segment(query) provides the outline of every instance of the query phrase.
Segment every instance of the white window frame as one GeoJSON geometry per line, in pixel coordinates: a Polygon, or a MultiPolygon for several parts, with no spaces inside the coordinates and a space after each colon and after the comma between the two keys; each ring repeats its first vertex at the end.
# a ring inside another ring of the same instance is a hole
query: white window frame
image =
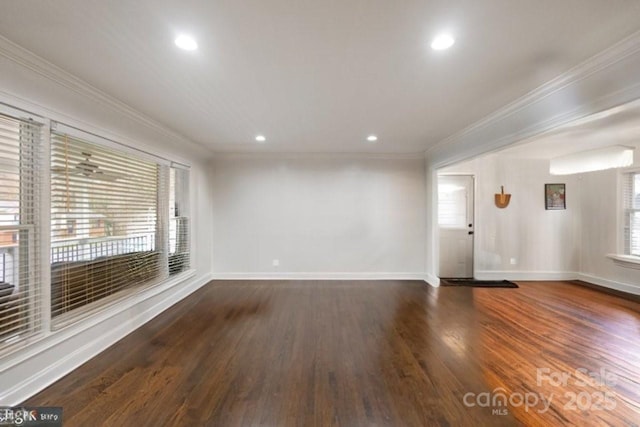
{"type": "MultiPolygon", "coordinates": [[[[39,234],[39,254],[29,249],[29,257],[39,257],[38,270],[34,272],[40,285],[39,294],[40,301],[32,301],[31,304],[39,304],[40,318],[39,328],[26,338],[17,340],[0,348],[0,357],[15,350],[40,340],[48,334],[51,329],[50,295],[50,270],[49,266],[50,228],[50,214],[47,208],[50,202],[50,194],[48,190],[50,183],[50,177],[48,173],[42,173],[38,176],[41,188],[37,202],[40,206],[39,213],[39,218],[35,218],[35,224],[26,228],[31,229],[38,228],[39,234]]],[[[25,120],[30,120],[42,126],[40,163],[37,168],[41,171],[47,171],[49,167],[50,149],[50,131],[51,121],[46,118],[21,109],[0,102],[0,113],[9,116],[25,120]]],[[[35,244],[30,244],[28,248],[33,248],[35,244]]],[[[30,233],[30,240],[33,239],[33,233],[30,233]]]]}
{"type": "MultiPolygon", "coordinates": [[[[640,208],[629,208],[626,204],[626,200],[624,200],[624,194],[622,194],[622,214],[623,218],[622,229],[623,234],[622,237],[623,241],[622,243],[624,247],[622,253],[628,256],[635,257],[640,261],[640,255],[635,254],[631,254],[631,238],[627,243],[627,239],[625,238],[627,231],[627,227],[628,215],[632,212],[640,212],[640,208]]],[[[624,172],[624,180],[629,179],[629,177],[634,177],[640,176],[640,169],[635,169],[633,170],[629,170],[624,172]]],[[[627,184],[623,183],[623,187],[627,184]]]]}
{"type": "Polygon", "coordinates": [[[627,221],[626,216],[629,212],[627,211],[624,191],[625,187],[625,180],[629,174],[640,174],[640,168],[625,168],[619,170],[617,182],[617,222],[616,227],[617,233],[617,244],[616,253],[608,254],[605,256],[612,260],[617,266],[627,268],[640,269],[640,256],[637,256],[629,254],[630,249],[626,247],[626,233],[627,221]]]}
{"type": "MultiPolygon", "coordinates": [[[[109,137],[99,135],[110,133],[80,122],[76,123],[79,127],[58,122],[59,114],[30,105],[25,108],[37,110],[39,114],[5,103],[4,98],[0,103],[0,113],[13,117],[32,120],[42,126],[41,147],[39,170],[43,171],[39,178],[41,187],[38,202],[40,207],[36,225],[39,229],[39,253],[29,254],[39,258],[38,269],[36,273],[39,277],[39,298],[40,322],[37,331],[25,338],[16,340],[0,347],[0,357],[15,364],[28,357],[31,351],[29,347],[42,342],[53,342],[64,339],[64,333],[57,338],[52,336],[61,334],[58,330],[91,318],[100,318],[108,315],[112,308],[123,301],[132,300],[132,304],[182,283],[195,276],[196,272],[193,266],[195,257],[193,235],[195,230],[191,226],[189,232],[190,268],[151,285],[133,289],[105,298],[104,304],[79,314],[70,321],[52,324],[51,313],[51,268],[50,264],[51,236],[51,177],[49,172],[51,157],[51,131],[64,132],[101,145],[149,159],[166,166],[177,165],[191,170],[191,164],[183,161],[175,162],[151,153],[149,148],[130,139],[113,136],[124,142],[119,142],[109,137]]],[[[193,209],[195,202],[192,172],[189,182],[189,200],[190,220],[194,221],[193,209]]],[[[23,104],[9,97],[8,102],[15,102],[16,106],[23,104]]]]}

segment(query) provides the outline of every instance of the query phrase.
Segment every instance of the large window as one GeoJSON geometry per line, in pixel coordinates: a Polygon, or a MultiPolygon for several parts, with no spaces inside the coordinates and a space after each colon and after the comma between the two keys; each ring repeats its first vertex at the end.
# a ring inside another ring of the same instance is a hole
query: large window
{"type": "Polygon", "coordinates": [[[39,331],[41,320],[41,310],[39,268],[39,206],[39,167],[41,148],[41,125],[29,121],[0,114],[0,345],[23,339],[39,331]]]}
{"type": "Polygon", "coordinates": [[[624,174],[623,177],[624,218],[625,230],[624,236],[625,250],[626,254],[640,257],[640,172],[624,174]]]}
{"type": "Polygon", "coordinates": [[[162,279],[169,275],[165,261],[167,202],[167,182],[168,166],[61,133],[51,133],[51,304],[53,317],[97,301],[125,289],[162,279]]]}
{"type": "Polygon", "coordinates": [[[189,237],[189,169],[173,165],[112,148],[64,133],[53,132],[51,140],[51,304],[53,317],[88,305],[127,289],[156,282],[188,269],[190,262],[189,237]]]}
{"type": "Polygon", "coordinates": [[[33,120],[21,111],[0,104],[0,352],[4,353],[38,334],[46,335],[51,329],[76,321],[85,315],[103,309],[107,304],[129,298],[140,288],[161,283],[190,269],[190,172],[188,167],[89,133],[35,116],[33,120]],[[50,187],[42,182],[50,178],[50,187]]]}

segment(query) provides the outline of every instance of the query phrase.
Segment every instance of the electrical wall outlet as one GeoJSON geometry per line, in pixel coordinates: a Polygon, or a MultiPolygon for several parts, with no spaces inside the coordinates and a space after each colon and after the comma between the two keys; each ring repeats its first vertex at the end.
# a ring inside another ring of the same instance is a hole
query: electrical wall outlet
{"type": "Polygon", "coordinates": [[[278,259],[274,259],[272,262],[272,264],[274,267],[278,267],[279,265],[280,264],[278,259]]]}
{"type": "Polygon", "coordinates": [[[516,258],[510,258],[510,264],[512,265],[516,265],[517,263],[517,262],[516,258]]]}

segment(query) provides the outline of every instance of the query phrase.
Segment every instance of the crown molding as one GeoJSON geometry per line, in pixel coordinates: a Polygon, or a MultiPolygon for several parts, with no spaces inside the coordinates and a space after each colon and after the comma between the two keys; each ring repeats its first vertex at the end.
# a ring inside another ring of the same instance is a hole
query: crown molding
{"type": "MultiPolygon", "coordinates": [[[[261,153],[225,152],[217,151],[195,142],[131,107],[127,104],[105,93],[73,75],[0,35],[0,55],[53,82],[97,103],[107,107],[165,136],[202,152],[213,154],[215,158],[238,157],[314,157],[406,158],[416,158],[429,157],[434,153],[505,119],[571,85],[575,84],[604,69],[640,51],[640,30],[566,72],[465,128],[436,143],[423,152],[405,154],[379,153],[261,153]]],[[[518,137],[529,137],[575,118],[575,114],[566,114],[546,121],[528,129],[526,133],[518,133],[518,137]]],[[[514,138],[514,134],[502,138],[493,145],[497,147],[514,138]]]]}
{"type": "Polygon", "coordinates": [[[424,161],[425,156],[424,152],[410,153],[381,153],[359,152],[270,152],[262,152],[248,151],[246,152],[215,152],[212,157],[211,160],[222,159],[367,159],[390,160],[400,160],[423,159],[424,161]]]}
{"type": "Polygon", "coordinates": [[[123,102],[94,87],[88,83],[0,35],[0,55],[21,66],[53,82],[86,98],[121,114],[128,118],[180,143],[187,145],[200,152],[212,153],[210,149],[189,139],[183,135],[169,128],[163,124],[149,117],[123,102]]]}
{"type": "MultiPolygon", "coordinates": [[[[510,117],[538,102],[605,69],[631,56],[640,52],[640,31],[638,31],[551,80],[467,127],[434,144],[425,151],[425,155],[429,157],[434,153],[461,140],[510,117]]],[[[547,120],[527,129],[526,133],[528,137],[540,132],[549,130],[552,126],[557,126],[575,118],[575,114],[567,113],[547,120]]],[[[514,135],[510,135],[500,139],[504,142],[514,135]]],[[[492,144],[498,146],[501,144],[492,144]]]]}

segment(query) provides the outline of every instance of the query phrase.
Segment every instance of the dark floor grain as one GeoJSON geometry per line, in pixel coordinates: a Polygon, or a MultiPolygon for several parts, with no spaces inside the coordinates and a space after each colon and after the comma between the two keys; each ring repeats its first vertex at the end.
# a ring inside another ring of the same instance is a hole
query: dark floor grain
{"type": "Polygon", "coordinates": [[[32,405],[64,406],[65,426],[389,426],[606,425],[637,425],[640,419],[640,304],[566,282],[519,283],[520,289],[432,288],[420,281],[236,281],[211,283],[25,403],[32,405]],[[541,400],[536,406],[523,404],[521,397],[533,402],[534,395],[551,402],[546,412],[541,400]],[[483,395],[494,399],[491,407],[479,406],[483,395]],[[548,379],[565,373],[565,382],[555,383],[548,379]],[[605,372],[609,381],[599,381],[593,373],[605,372]],[[509,400],[508,406],[499,406],[503,395],[509,400]],[[539,381],[538,371],[548,374],[539,381]]]}

